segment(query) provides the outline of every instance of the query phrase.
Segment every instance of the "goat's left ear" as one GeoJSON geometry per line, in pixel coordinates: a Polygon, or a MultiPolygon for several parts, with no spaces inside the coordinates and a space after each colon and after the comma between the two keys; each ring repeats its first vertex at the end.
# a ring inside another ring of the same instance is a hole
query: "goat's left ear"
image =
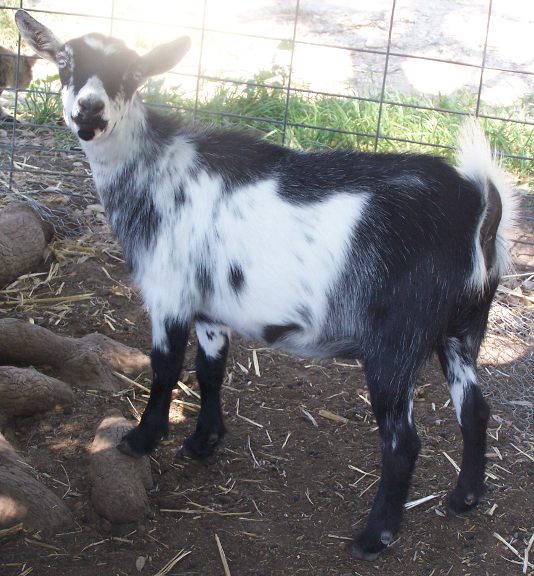
{"type": "Polygon", "coordinates": [[[141,84],[148,78],[155,75],[161,74],[170,70],[180,61],[187,52],[191,45],[190,37],[184,36],[173,41],[159,46],[140,58],[133,66],[130,72],[137,82],[141,84]]]}

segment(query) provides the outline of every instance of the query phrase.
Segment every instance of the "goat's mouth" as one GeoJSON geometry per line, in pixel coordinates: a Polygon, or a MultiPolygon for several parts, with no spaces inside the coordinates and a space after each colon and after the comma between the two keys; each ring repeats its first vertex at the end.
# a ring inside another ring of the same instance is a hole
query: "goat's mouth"
{"type": "Polygon", "coordinates": [[[88,141],[92,140],[98,132],[103,133],[108,125],[108,121],[98,117],[88,119],[85,117],[72,117],[77,129],[76,133],[81,140],[88,141]]]}

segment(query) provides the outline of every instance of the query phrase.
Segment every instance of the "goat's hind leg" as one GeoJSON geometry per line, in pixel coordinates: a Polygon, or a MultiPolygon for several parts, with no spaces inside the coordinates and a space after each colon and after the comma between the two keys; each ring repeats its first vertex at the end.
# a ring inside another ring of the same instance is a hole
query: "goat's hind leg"
{"type": "MultiPolygon", "coordinates": [[[[418,366],[411,370],[396,370],[394,366],[383,365],[379,359],[366,363],[366,375],[373,409],[379,428],[382,444],[382,468],[378,491],[376,495],[364,529],[351,543],[349,549],[356,558],[367,560],[374,560],[380,551],[389,546],[400,527],[404,507],[420,446],[420,442],[413,422],[412,407],[413,384],[418,370],[418,366]]],[[[384,364],[392,362],[384,359],[384,364]]]]}
{"type": "Polygon", "coordinates": [[[454,513],[463,513],[468,511],[476,505],[484,492],[484,479],[486,443],[486,430],[490,411],[488,405],[484,399],[478,385],[476,374],[476,356],[478,352],[478,344],[476,338],[470,337],[465,332],[456,336],[449,336],[443,343],[438,346],[438,353],[443,370],[447,378],[450,393],[461,429],[463,440],[463,453],[460,473],[456,487],[448,496],[448,506],[454,513]]]}
{"type": "Polygon", "coordinates": [[[167,320],[160,323],[153,318],[153,347],[151,355],[151,361],[153,373],[153,380],[149,400],[138,426],[125,435],[118,446],[119,450],[125,454],[135,457],[140,457],[151,452],[156,446],[160,439],[168,435],[168,427],[169,411],[172,395],[172,391],[176,384],[181,371],[187,345],[189,332],[189,326],[172,320],[167,320]]]}
{"type": "Polygon", "coordinates": [[[226,327],[205,322],[197,322],[196,329],[198,340],[198,348],[196,360],[196,372],[201,394],[201,407],[198,417],[195,432],[184,440],[181,451],[183,455],[199,458],[204,458],[211,455],[225,433],[221,404],[220,392],[225,372],[226,362],[229,345],[229,332],[226,327]]]}

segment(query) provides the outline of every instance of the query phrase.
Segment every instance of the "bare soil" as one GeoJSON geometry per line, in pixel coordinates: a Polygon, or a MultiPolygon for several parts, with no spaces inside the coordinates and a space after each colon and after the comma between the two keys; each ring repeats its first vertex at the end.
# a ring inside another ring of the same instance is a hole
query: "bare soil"
{"type": "MultiPolygon", "coordinates": [[[[449,514],[444,503],[445,493],[453,487],[457,474],[453,464],[461,461],[461,437],[443,375],[434,360],[420,378],[414,413],[423,445],[409,498],[435,497],[407,511],[401,535],[375,563],[353,561],[344,547],[349,538],[363,526],[376,489],[380,460],[379,437],[367,397],[363,373],[356,363],[337,360],[319,363],[279,354],[237,338],[233,340],[224,387],[224,408],[228,434],[214,457],[202,462],[176,457],[182,439],[194,430],[197,399],[180,390],[172,408],[170,434],[150,459],[155,483],[149,497],[153,517],[141,525],[113,526],[99,518],[90,506],[88,450],[103,414],[115,408],[131,419],[143,411],[147,398],[134,387],[120,395],[76,388],[72,414],[57,412],[7,422],[2,429],[37,477],[66,502],[76,519],[77,530],[46,539],[23,531],[0,539],[0,572],[2,576],[174,574],[208,576],[224,574],[217,535],[233,576],[327,576],[411,575],[416,576],[476,575],[495,576],[524,573],[522,559],[534,528],[533,499],[534,449],[522,425],[504,403],[494,406],[489,430],[487,495],[476,511],[462,518],[449,514]],[[346,423],[322,416],[323,410],[345,419],[346,423]],[[167,573],[161,570],[182,551],[176,563],[167,573]],[[499,536],[512,545],[517,554],[503,544],[499,536]]],[[[18,302],[0,292],[0,316],[26,318],[68,336],[82,336],[95,330],[149,353],[150,337],[147,315],[132,286],[121,256],[98,210],[86,210],[86,203],[96,202],[88,182],[65,205],[65,197],[48,193],[45,200],[71,214],[80,235],[53,242],[48,261],[39,271],[46,274],[18,281],[18,302]],[[57,298],[45,304],[34,300],[38,297],[57,298]],[[78,301],[68,298],[75,295],[87,295],[78,301]]],[[[186,360],[187,386],[197,392],[193,368],[195,347],[191,341],[186,360]]]]}

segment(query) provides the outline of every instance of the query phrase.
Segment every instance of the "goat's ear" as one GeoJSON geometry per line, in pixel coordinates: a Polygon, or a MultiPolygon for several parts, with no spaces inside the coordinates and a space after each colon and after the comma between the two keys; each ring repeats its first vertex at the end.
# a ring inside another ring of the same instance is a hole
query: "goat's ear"
{"type": "Polygon", "coordinates": [[[56,62],[58,52],[62,44],[49,29],[44,26],[23,10],[18,10],[15,16],[15,20],[21,35],[36,53],[49,61],[56,62]]]}
{"type": "Polygon", "coordinates": [[[159,46],[140,58],[133,66],[131,72],[140,85],[148,78],[155,75],[161,74],[170,70],[180,61],[187,52],[191,45],[190,37],[184,36],[173,41],[159,46]]]}

